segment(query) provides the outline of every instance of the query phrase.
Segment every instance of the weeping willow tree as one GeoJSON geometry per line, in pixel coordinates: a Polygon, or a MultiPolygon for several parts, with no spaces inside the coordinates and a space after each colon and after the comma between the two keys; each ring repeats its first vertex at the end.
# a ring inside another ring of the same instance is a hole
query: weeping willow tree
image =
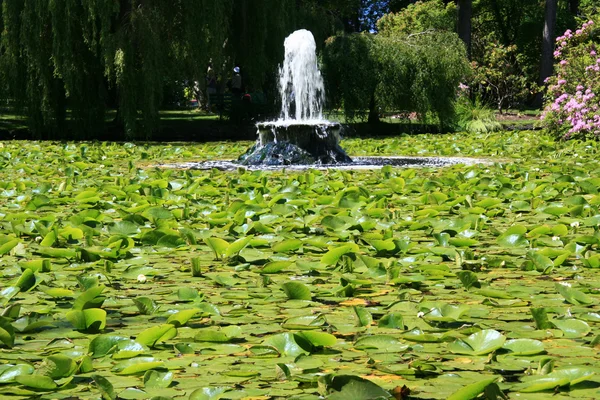
{"type": "Polygon", "coordinates": [[[369,110],[369,121],[374,123],[378,120],[375,114],[380,110],[391,112],[414,113],[421,121],[437,123],[442,126],[452,125],[454,121],[454,103],[459,83],[470,72],[464,45],[455,33],[425,32],[420,34],[393,36],[362,34],[342,35],[334,37],[329,40],[323,56],[326,87],[332,105],[342,107],[347,118],[353,119],[356,111],[369,110]]]}
{"type": "MultiPolygon", "coordinates": [[[[148,139],[157,126],[165,86],[177,81],[204,81],[208,63],[212,60],[214,68],[226,79],[234,63],[242,65],[248,82],[255,87],[275,83],[274,74],[283,57],[283,39],[295,29],[304,28],[312,30],[320,43],[342,25],[335,13],[325,9],[322,2],[317,0],[282,1],[278,0],[113,0],[0,0],[2,5],[1,66],[9,95],[16,100],[28,118],[30,129],[39,138],[101,138],[106,129],[107,109],[117,108],[116,118],[110,126],[123,134],[126,139],[148,139]]],[[[328,0],[327,7],[333,7],[343,0],[328,0]]]]}
{"type": "Polygon", "coordinates": [[[40,138],[84,138],[97,137],[103,132],[108,98],[113,96],[118,107],[117,119],[121,124],[127,138],[146,139],[156,126],[165,82],[190,74],[199,76],[206,65],[211,54],[218,55],[228,32],[228,24],[222,24],[230,17],[232,0],[217,1],[207,0],[190,1],[132,0],[107,1],[99,0],[2,0],[3,33],[2,38],[3,70],[7,78],[9,92],[23,108],[28,117],[31,130],[40,138]],[[67,116],[71,122],[71,131],[66,131],[67,116]]]}

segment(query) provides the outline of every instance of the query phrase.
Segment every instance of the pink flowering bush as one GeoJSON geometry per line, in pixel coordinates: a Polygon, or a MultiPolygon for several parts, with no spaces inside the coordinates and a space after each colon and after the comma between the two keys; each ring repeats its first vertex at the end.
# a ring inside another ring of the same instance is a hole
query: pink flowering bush
{"type": "Polygon", "coordinates": [[[547,80],[546,104],[541,117],[542,125],[556,136],[564,139],[593,137],[600,140],[600,54],[600,50],[594,36],[598,32],[593,21],[587,21],[581,28],[574,32],[568,30],[561,36],[556,39],[556,48],[554,55],[557,62],[555,66],[555,74],[547,80]]]}

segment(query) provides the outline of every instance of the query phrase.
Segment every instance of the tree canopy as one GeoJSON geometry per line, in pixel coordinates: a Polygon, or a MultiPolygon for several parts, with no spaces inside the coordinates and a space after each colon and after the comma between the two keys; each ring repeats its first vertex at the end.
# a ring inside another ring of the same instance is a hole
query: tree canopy
{"type": "MultiPolygon", "coordinates": [[[[30,129],[39,138],[102,138],[107,126],[129,139],[147,139],[158,126],[158,111],[162,107],[166,88],[196,81],[203,85],[209,61],[224,82],[235,64],[241,66],[245,82],[253,88],[275,90],[277,68],[283,57],[283,39],[295,29],[306,28],[313,32],[321,52],[328,37],[345,34],[377,32],[377,39],[353,38],[342,46],[351,46],[351,53],[366,45],[369,49],[357,63],[380,63],[382,58],[372,56],[372,49],[380,45],[392,50],[393,44],[384,45],[383,37],[398,37],[430,30],[453,32],[471,22],[472,29],[460,31],[465,43],[472,33],[472,58],[476,65],[499,69],[489,63],[489,54],[497,48],[507,55],[499,65],[512,64],[511,73],[524,77],[526,89],[521,96],[512,96],[509,105],[523,104],[539,78],[541,45],[544,22],[544,3],[537,0],[348,0],[199,0],[195,1],[125,0],[106,1],[94,0],[0,0],[0,95],[14,99],[27,116],[30,129]],[[470,10],[458,18],[458,10],[470,10]]],[[[595,0],[557,1],[556,32],[574,27],[579,16],[599,12],[595,0]]],[[[492,91],[477,87],[486,101],[492,91]]],[[[352,107],[358,106],[346,95],[345,103],[352,107]]],[[[370,77],[363,84],[371,86],[370,77]]]]}

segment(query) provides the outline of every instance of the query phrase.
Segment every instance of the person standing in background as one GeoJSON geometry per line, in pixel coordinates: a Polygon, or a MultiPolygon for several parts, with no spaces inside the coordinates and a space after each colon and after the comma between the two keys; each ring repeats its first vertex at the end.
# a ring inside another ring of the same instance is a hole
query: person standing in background
{"type": "Polygon", "coordinates": [[[234,73],[231,82],[231,92],[235,95],[241,96],[243,92],[242,87],[243,87],[242,82],[242,77],[240,71],[240,69],[237,65],[233,70],[234,73]]]}
{"type": "Polygon", "coordinates": [[[207,88],[207,101],[206,108],[207,106],[207,111],[212,112],[211,95],[214,97],[217,93],[217,83],[215,71],[212,67],[212,63],[209,63],[206,76],[207,88]]]}

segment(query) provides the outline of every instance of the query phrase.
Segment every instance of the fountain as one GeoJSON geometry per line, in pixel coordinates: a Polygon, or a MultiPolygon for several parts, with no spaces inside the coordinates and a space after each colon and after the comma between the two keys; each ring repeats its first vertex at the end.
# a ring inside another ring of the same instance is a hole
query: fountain
{"type": "Polygon", "coordinates": [[[485,160],[464,158],[418,157],[355,157],[351,159],[339,145],[341,125],[324,119],[322,114],[325,95],[323,79],[318,68],[314,36],[308,30],[298,30],[285,39],[285,60],[280,68],[279,87],[282,106],[280,117],[277,121],[257,123],[258,140],[249,150],[235,161],[220,160],[162,165],[162,167],[193,169],[211,169],[234,170],[242,166],[248,169],[299,169],[310,168],[365,169],[380,168],[386,165],[415,167],[420,166],[430,166],[437,167],[455,164],[489,163],[485,160]]]}
{"type": "Polygon", "coordinates": [[[282,106],[280,120],[257,124],[259,138],[254,146],[246,153],[239,158],[238,162],[243,165],[267,165],[326,164],[351,163],[352,161],[339,145],[341,125],[323,119],[322,112],[325,96],[323,79],[317,65],[316,44],[312,33],[306,30],[297,30],[286,38],[284,43],[285,51],[284,63],[280,68],[279,89],[282,106]]]}

